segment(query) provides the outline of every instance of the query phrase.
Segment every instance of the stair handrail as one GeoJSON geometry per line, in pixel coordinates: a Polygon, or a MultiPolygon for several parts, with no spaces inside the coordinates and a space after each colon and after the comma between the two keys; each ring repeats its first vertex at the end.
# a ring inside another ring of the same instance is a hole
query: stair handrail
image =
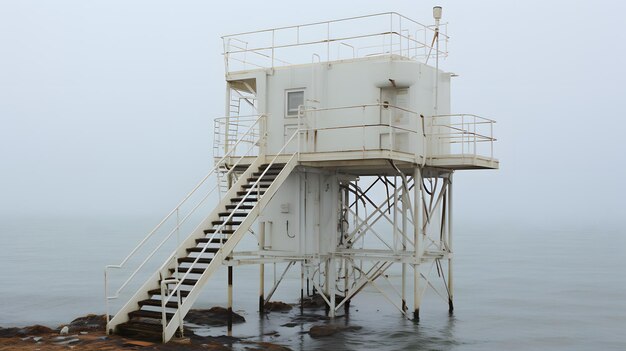
{"type": "MultiPolygon", "coordinates": [[[[180,201],[176,207],[165,216],[153,230],[149,232],[123,260],[118,265],[106,265],[104,271],[105,280],[104,282],[107,326],[109,322],[109,300],[118,298],[121,291],[126,287],[139,271],[148,261],[162,246],[166,242],[170,239],[174,232],[178,231],[180,227],[189,217],[206,199],[217,187],[217,185],[211,189],[187,215],[176,226],[143,261],[117,290],[113,296],[108,296],[108,273],[109,269],[122,269],[126,264],[137,252],[161,227],[168,220],[177,212],[183,204],[216,172],[220,165],[226,161],[226,159],[231,157],[231,153],[234,153],[238,146],[247,135],[253,131],[254,127],[262,121],[267,115],[261,114],[232,147],[214,166],[204,178],[180,201]]],[[[253,143],[247,151],[242,155],[226,174],[230,174],[243,159],[247,153],[253,149],[255,145],[253,143]]],[[[260,133],[259,139],[264,138],[264,133],[260,133]]]]}
{"type": "MultiPolygon", "coordinates": [[[[172,293],[167,295],[165,298],[162,294],[161,298],[165,300],[163,304],[167,304],[174,295],[179,290],[185,280],[206,250],[217,234],[221,234],[227,222],[231,220],[234,214],[239,208],[244,201],[240,201],[231,212],[230,214],[214,232],[209,239],[204,245],[194,260],[186,270],[185,274],[180,278],[178,283],[171,289],[172,293]]],[[[243,198],[247,198],[272,166],[280,155],[282,155],[288,145],[293,141],[296,136],[300,134],[300,129],[298,129],[289,139],[272,159],[265,169],[255,182],[249,189],[243,198]]],[[[296,151],[290,156],[290,162],[299,153],[296,151]]],[[[165,264],[158,270],[163,271],[169,263],[168,259],[165,264]]]]}

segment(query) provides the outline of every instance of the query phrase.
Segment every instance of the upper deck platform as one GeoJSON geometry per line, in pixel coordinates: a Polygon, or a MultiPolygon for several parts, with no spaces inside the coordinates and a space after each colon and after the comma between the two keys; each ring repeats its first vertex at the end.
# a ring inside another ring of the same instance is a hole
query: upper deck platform
{"type": "Polygon", "coordinates": [[[450,113],[450,97],[451,73],[439,69],[438,60],[448,56],[446,24],[425,25],[394,12],[234,34],[224,36],[224,55],[230,115],[216,120],[214,157],[219,158],[230,152],[241,165],[251,163],[251,157],[260,156],[284,158],[296,154],[301,165],[325,167],[362,174],[386,171],[392,161],[399,167],[419,165],[443,169],[497,169],[500,163],[494,156],[493,120],[474,115],[450,113]],[[252,116],[241,116],[240,105],[251,106],[252,116]],[[230,150],[240,141],[244,152],[230,150]],[[240,133],[250,127],[250,134],[240,133]]]}
{"type": "MultiPolygon", "coordinates": [[[[226,149],[233,162],[227,162],[232,166],[244,166],[250,164],[260,155],[285,162],[296,153],[300,164],[307,166],[336,169],[340,171],[361,175],[376,174],[383,174],[391,169],[390,160],[400,169],[409,169],[417,165],[450,170],[491,169],[499,169],[499,160],[494,157],[494,144],[497,140],[493,135],[493,125],[495,121],[475,115],[443,115],[427,117],[419,116],[414,112],[392,106],[375,104],[375,105],[327,109],[336,112],[357,108],[364,113],[368,109],[378,109],[392,115],[396,115],[391,111],[398,110],[414,122],[406,125],[394,125],[394,118],[368,125],[314,127],[317,123],[304,122],[307,110],[301,110],[300,122],[288,137],[280,149],[268,153],[266,135],[262,130],[266,122],[266,116],[224,117],[216,120],[216,140],[229,145],[226,149]],[[240,134],[227,136],[228,124],[236,124],[240,134]]],[[[315,117],[319,118],[324,115],[325,109],[315,109],[315,117]]],[[[225,156],[218,147],[214,153],[216,159],[225,156]]]]}
{"type": "Polygon", "coordinates": [[[444,58],[448,56],[447,45],[448,41],[447,24],[440,24],[437,45],[434,39],[436,33],[434,25],[426,25],[394,12],[388,12],[363,16],[254,31],[223,36],[225,70],[227,77],[230,73],[260,69],[271,69],[279,67],[318,62],[328,62],[384,55],[396,55],[420,62],[427,63],[435,57],[444,58]]]}

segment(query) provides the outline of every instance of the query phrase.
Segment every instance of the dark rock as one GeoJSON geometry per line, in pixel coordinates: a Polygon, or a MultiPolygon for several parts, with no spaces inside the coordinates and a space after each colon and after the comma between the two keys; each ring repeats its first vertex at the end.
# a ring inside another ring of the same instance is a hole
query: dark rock
{"type": "MultiPolygon", "coordinates": [[[[326,306],[326,302],[320,294],[316,294],[309,297],[307,297],[302,300],[302,304],[303,308],[312,309],[323,308],[326,306]]],[[[344,298],[340,295],[336,295],[335,298],[338,303],[340,301],[344,298]]]]}
{"type": "Polygon", "coordinates": [[[53,333],[55,331],[48,327],[40,325],[32,325],[34,326],[30,326],[22,328],[21,331],[24,335],[39,335],[53,333]]]}
{"type": "Polygon", "coordinates": [[[11,338],[15,337],[19,335],[20,328],[14,328],[16,327],[10,328],[4,328],[0,327],[0,338],[11,338]]]}
{"type": "Polygon", "coordinates": [[[330,318],[324,315],[314,314],[302,314],[304,315],[299,315],[292,317],[291,321],[299,324],[310,323],[315,323],[317,322],[330,320],[330,318]]]}
{"type": "Polygon", "coordinates": [[[253,351],[268,351],[266,350],[273,351],[291,351],[291,349],[287,347],[280,345],[267,342],[245,342],[243,343],[253,344],[259,347],[246,347],[246,350],[253,351]]]}
{"type": "Polygon", "coordinates": [[[88,315],[81,317],[75,319],[68,325],[70,332],[75,333],[75,332],[88,331],[100,330],[104,331],[106,327],[106,316],[102,315],[88,314],[88,315]]]}
{"type": "Polygon", "coordinates": [[[0,328],[0,338],[6,338],[19,337],[45,334],[54,333],[53,329],[40,325],[31,326],[20,328],[15,327],[11,328],[0,328]]]}
{"type": "MultiPolygon", "coordinates": [[[[186,315],[185,320],[187,322],[199,325],[216,326],[222,326],[227,325],[228,321],[228,311],[226,308],[218,307],[214,307],[207,310],[206,309],[200,310],[190,310],[188,314],[186,315]]],[[[245,318],[242,316],[232,311],[233,324],[245,323],[245,318]]]]}
{"type": "Polygon", "coordinates": [[[343,327],[345,326],[323,325],[316,325],[311,327],[308,334],[312,337],[324,337],[333,335],[339,332],[349,331],[353,331],[361,329],[361,327],[355,326],[343,327]]]}
{"type": "Polygon", "coordinates": [[[221,343],[215,342],[210,342],[201,345],[203,350],[220,351],[232,351],[232,348],[228,346],[220,344],[221,343]]]}
{"type": "Polygon", "coordinates": [[[265,304],[264,308],[266,312],[281,312],[290,311],[292,308],[292,306],[286,303],[278,301],[273,301],[275,302],[269,302],[265,304]]]}
{"type": "Polygon", "coordinates": [[[317,294],[314,295],[303,299],[302,302],[302,306],[305,308],[321,308],[325,306],[326,304],[321,295],[317,294]]]}
{"type": "Polygon", "coordinates": [[[312,337],[321,337],[330,336],[335,334],[340,331],[341,331],[340,327],[336,327],[327,325],[317,325],[312,327],[311,327],[309,331],[309,335],[312,337]]]}
{"type": "Polygon", "coordinates": [[[289,322],[291,323],[287,323],[280,326],[282,327],[286,327],[290,328],[295,327],[299,324],[294,322],[293,322],[289,322]]]}
{"type": "Polygon", "coordinates": [[[193,328],[188,328],[185,333],[192,340],[192,344],[196,345],[200,345],[204,347],[209,350],[224,351],[228,350],[232,350],[233,344],[240,342],[240,338],[233,337],[224,335],[215,337],[211,336],[205,336],[199,335],[194,333],[193,328]]]}

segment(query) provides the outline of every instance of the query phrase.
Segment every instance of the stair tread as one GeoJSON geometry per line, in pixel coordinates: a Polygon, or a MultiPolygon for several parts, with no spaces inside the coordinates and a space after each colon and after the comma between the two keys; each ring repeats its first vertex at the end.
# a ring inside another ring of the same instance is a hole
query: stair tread
{"type": "Polygon", "coordinates": [[[118,325],[118,327],[129,328],[140,330],[153,331],[151,330],[157,331],[161,334],[162,328],[162,324],[158,323],[151,323],[132,320],[127,321],[129,322],[122,323],[118,325]]]}
{"type": "Polygon", "coordinates": [[[257,190],[255,189],[251,191],[248,190],[244,191],[239,191],[236,193],[238,196],[247,195],[249,191],[249,195],[258,195],[258,194],[262,195],[267,191],[263,190],[257,190]]]}
{"type": "MultiPolygon", "coordinates": [[[[207,247],[204,251],[204,253],[215,253],[219,251],[221,249],[217,247],[207,247]]],[[[189,253],[196,252],[202,252],[203,248],[204,247],[194,247],[190,248],[188,248],[185,250],[189,253]]]]}
{"type": "MultiPolygon", "coordinates": [[[[183,280],[182,281],[182,285],[195,285],[198,281],[198,279],[194,279],[188,278],[183,280]]],[[[167,280],[174,279],[177,279],[174,277],[169,277],[165,279],[167,280]]],[[[174,284],[173,282],[172,284],[174,284]]]]}
{"type": "Polygon", "coordinates": [[[258,171],[251,174],[254,176],[259,176],[263,175],[264,173],[265,176],[270,175],[274,175],[274,176],[279,174],[281,170],[278,169],[274,170],[275,169],[271,169],[267,171],[266,170],[265,175],[264,172],[265,171],[258,171]]]}
{"type": "Polygon", "coordinates": [[[195,240],[197,244],[198,243],[205,243],[209,242],[214,243],[224,243],[229,239],[225,238],[212,238],[207,237],[203,238],[199,238],[195,240]]]}
{"type": "MultiPolygon", "coordinates": [[[[154,299],[146,299],[138,302],[139,306],[155,306],[160,307],[162,306],[161,301],[162,300],[154,299]]],[[[178,308],[178,302],[176,301],[168,301],[166,305],[167,308],[178,308]]]]}
{"type": "Polygon", "coordinates": [[[221,212],[217,214],[219,215],[217,216],[223,217],[227,217],[231,215],[231,213],[233,217],[246,217],[248,214],[248,212],[221,212]]]}
{"type": "Polygon", "coordinates": [[[258,201],[258,199],[257,197],[249,196],[245,198],[243,197],[236,197],[231,199],[231,203],[238,203],[242,201],[243,199],[243,202],[254,202],[258,201]]]}
{"type": "MultiPolygon", "coordinates": [[[[178,261],[180,263],[193,263],[196,259],[196,257],[185,257],[183,258],[179,258],[178,261]]],[[[199,259],[198,259],[197,263],[201,263],[208,264],[213,260],[210,258],[201,258],[199,259]]]]}
{"type": "Polygon", "coordinates": [[[256,188],[257,186],[262,189],[264,188],[268,188],[274,182],[270,181],[262,180],[257,184],[255,184],[256,180],[255,182],[251,182],[247,184],[242,185],[242,188],[248,189],[253,187],[256,188]]]}
{"type": "MultiPolygon", "coordinates": [[[[162,312],[160,311],[137,310],[136,310],[129,313],[128,314],[130,318],[148,318],[161,320],[162,316],[162,312]]],[[[173,318],[174,313],[170,312],[166,312],[166,318],[170,320],[172,316],[173,318]]]]}
{"type": "MultiPolygon", "coordinates": [[[[232,234],[236,231],[233,229],[224,229],[224,228],[217,234],[232,234]]],[[[204,230],[205,235],[206,234],[210,234],[215,233],[216,229],[211,228],[213,229],[208,229],[204,230]]]]}
{"type": "MultiPolygon", "coordinates": [[[[269,182],[275,180],[276,177],[269,175],[266,174],[265,176],[261,178],[261,182],[269,182]]],[[[247,181],[250,182],[257,182],[255,181],[259,179],[258,175],[253,177],[247,178],[247,181]]]]}
{"type": "MultiPolygon", "coordinates": [[[[118,334],[129,338],[153,342],[162,342],[162,326],[161,322],[156,323],[146,323],[141,321],[131,320],[127,322],[119,324],[116,328],[118,334]]],[[[175,335],[179,335],[178,331],[175,335]]]]}
{"type": "MultiPolygon", "coordinates": [[[[189,270],[189,273],[194,274],[203,274],[206,269],[204,268],[192,268],[190,271],[189,267],[178,267],[178,272],[181,273],[187,273],[189,270]]],[[[171,273],[175,273],[177,269],[173,268],[168,269],[171,273]]]]}
{"type": "MultiPolygon", "coordinates": [[[[161,290],[159,289],[152,289],[154,290],[149,290],[148,293],[150,295],[161,295],[161,290]]],[[[181,294],[181,297],[185,297],[188,296],[189,292],[190,291],[184,290],[179,290],[181,294]]]]}
{"type": "MultiPolygon", "coordinates": [[[[253,208],[255,206],[249,205],[240,205],[238,208],[240,210],[249,210],[253,208]]],[[[232,204],[230,205],[226,205],[226,209],[233,209],[237,208],[237,206],[237,205],[232,204]]]]}
{"type": "Polygon", "coordinates": [[[219,220],[217,221],[212,221],[212,225],[221,226],[221,225],[230,226],[237,226],[241,224],[243,222],[241,221],[230,221],[224,222],[223,220],[219,220]]]}

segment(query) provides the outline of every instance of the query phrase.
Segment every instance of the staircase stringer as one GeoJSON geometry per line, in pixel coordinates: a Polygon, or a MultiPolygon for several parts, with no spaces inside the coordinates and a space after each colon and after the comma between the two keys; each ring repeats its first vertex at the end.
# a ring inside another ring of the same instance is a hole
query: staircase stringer
{"type": "MultiPolygon", "coordinates": [[[[183,320],[200,294],[204,286],[212,275],[223,263],[256,220],[261,212],[269,202],[292,171],[298,165],[297,154],[294,154],[289,160],[256,205],[252,209],[241,224],[215,255],[211,262],[191,290],[179,308],[172,317],[167,326],[163,336],[163,342],[169,341],[175,334],[179,327],[179,320],[183,320]]],[[[239,178],[244,180],[244,177],[239,178]]]]}
{"type": "Polygon", "coordinates": [[[139,301],[149,298],[148,290],[160,288],[159,281],[169,273],[168,269],[173,268],[178,264],[175,260],[175,257],[186,257],[186,248],[195,246],[195,240],[205,236],[204,229],[211,227],[211,222],[220,218],[218,213],[226,210],[226,205],[230,203],[230,199],[237,196],[236,193],[246,181],[265,161],[265,157],[259,156],[255,160],[246,170],[234,185],[228,191],[219,203],[214,209],[191,233],[165,261],[161,268],[154,272],[119,311],[115,315],[109,322],[107,326],[107,330],[115,331],[116,326],[129,321],[128,313],[139,309],[139,301]]]}

